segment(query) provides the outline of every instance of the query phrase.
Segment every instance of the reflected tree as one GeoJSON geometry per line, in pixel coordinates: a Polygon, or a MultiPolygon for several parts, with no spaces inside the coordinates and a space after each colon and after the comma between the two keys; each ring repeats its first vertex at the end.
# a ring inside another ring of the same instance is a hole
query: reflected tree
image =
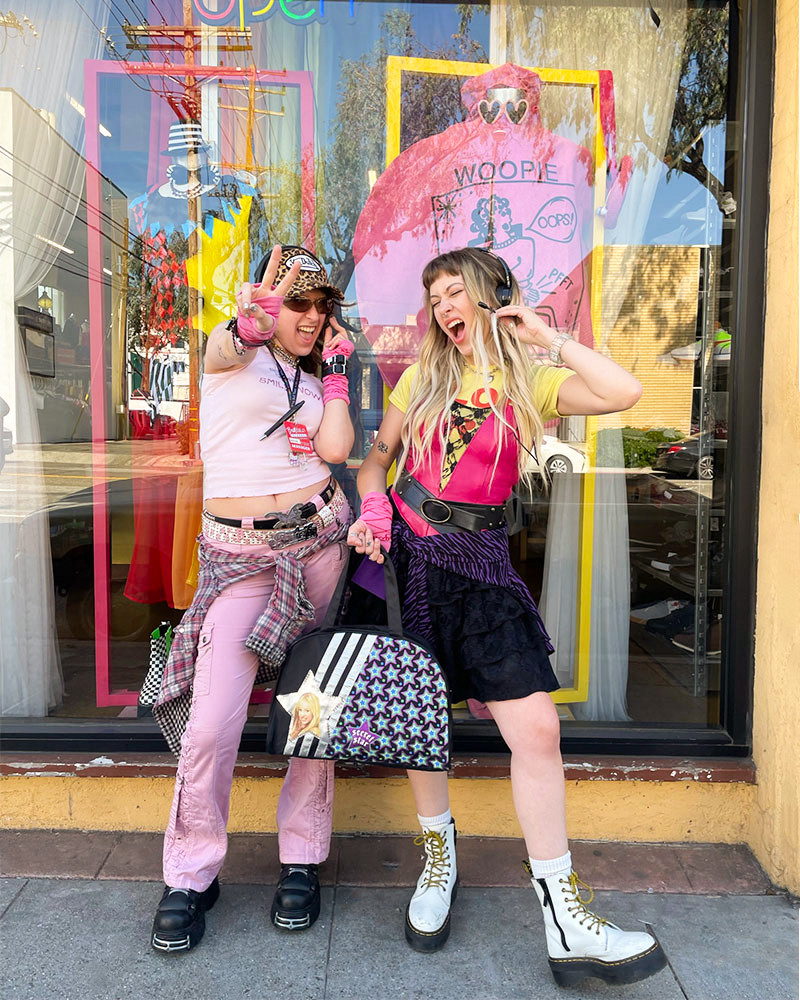
{"type": "Polygon", "coordinates": [[[670,172],[685,172],[707,187],[723,213],[730,216],[737,206],[730,192],[725,191],[720,180],[708,170],[704,162],[704,136],[708,129],[726,121],[728,94],[728,58],[729,14],[727,6],[719,9],[698,8],[689,12],[680,86],[677,95],[668,144],[664,156],[670,172]]]}
{"type": "MultiPolygon", "coordinates": [[[[391,9],[384,17],[381,36],[372,51],[357,60],[344,60],[341,69],[336,119],[332,131],[333,140],[324,162],[322,190],[323,241],[331,256],[331,277],[339,287],[346,288],[354,268],[352,242],[357,221],[375,178],[383,171],[385,158],[386,109],[385,104],[386,60],[389,55],[478,62],[486,62],[487,56],[484,47],[469,34],[475,9],[484,12],[489,8],[464,4],[457,7],[459,23],[448,43],[433,49],[425,45],[414,28],[411,13],[401,8],[391,9]]],[[[404,74],[402,97],[401,148],[442,131],[465,116],[460,97],[461,78],[446,75],[404,74]]]]}

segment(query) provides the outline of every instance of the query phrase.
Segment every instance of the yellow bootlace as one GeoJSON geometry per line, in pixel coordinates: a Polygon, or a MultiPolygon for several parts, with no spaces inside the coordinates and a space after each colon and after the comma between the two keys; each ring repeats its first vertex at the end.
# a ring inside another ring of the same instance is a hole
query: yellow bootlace
{"type": "Polygon", "coordinates": [[[425,870],[426,878],[423,884],[425,888],[434,886],[445,890],[450,867],[450,860],[446,850],[444,837],[439,833],[433,830],[428,830],[413,840],[416,846],[424,846],[427,859],[425,870]]]}
{"type": "Polygon", "coordinates": [[[588,922],[588,930],[594,930],[599,935],[601,926],[609,922],[605,919],[599,916],[587,908],[594,898],[594,890],[579,878],[573,870],[568,879],[559,879],[559,884],[570,887],[562,890],[568,901],[577,905],[567,907],[570,914],[580,914],[579,921],[582,926],[588,922]],[[589,892],[589,896],[584,899],[581,895],[581,887],[589,892]]]}

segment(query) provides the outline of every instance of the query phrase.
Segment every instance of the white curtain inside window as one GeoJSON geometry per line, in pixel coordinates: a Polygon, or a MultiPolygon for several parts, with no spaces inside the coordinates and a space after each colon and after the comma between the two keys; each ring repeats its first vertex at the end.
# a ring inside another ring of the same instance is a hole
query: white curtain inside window
{"type": "Polygon", "coordinates": [[[27,26],[7,32],[0,74],[0,312],[2,316],[0,393],[12,407],[6,423],[14,432],[15,453],[0,474],[0,714],[6,716],[43,716],[62,703],[63,681],[55,629],[53,576],[36,399],[16,321],[16,304],[40,284],[61,251],[52,245],[66,243],[85,184],[83,97],[83,59],[100,57],[103,46],[101,31],[103,3],[95,0],[80,9],[67,4],[57,11],[45,0],[31,0],[25,12],[37,35],[27,26]]]}
{"type": "MultiPolygon", "coordinates": [[[[635,168],[615,228],[606,230],[606,240],[625,247],[613,257],[617,272],[638,252],[660,174],[651,168],[666,148],[679,79],[687,19],[686,0],[666,0],[654,4],[654,17],[649,4],[593,0],[590,4],[557,2],[549,4],[510,0],[505,20],[505,60],[532,67],[612,71],[614,84],[617,158],[630,154],[635,168]]],[[[628,721],[626,706],[630,601],[630,575],[625,475],[601,472],[595,479],[589,699],[571,706],[577,720],[628,721]]],[[[541,611],[556,648],[553,665],[563,685],[571,685],[575,665],[580,477],[556,476],[552,484],[541,611]]],[[[544,87],[540,105],[545,126],[591,148],[594,130],[591,102],[575,88],[552,85],[544,87]]],[[[627,291],[627,283],[616,275],[614,281],[604,280],[601,321],[593,331],[598,349],[603,351],[627,291]]],[[[599,468],[624,468],[621,436],[606,435],[596,461],[599,468]]],[[[625,415],[601,419],[600,427],[622,427],[625,415]]]]}

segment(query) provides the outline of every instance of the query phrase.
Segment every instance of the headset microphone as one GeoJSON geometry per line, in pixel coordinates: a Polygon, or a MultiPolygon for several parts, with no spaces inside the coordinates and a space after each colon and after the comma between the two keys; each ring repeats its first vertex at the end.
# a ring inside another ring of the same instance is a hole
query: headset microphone
{"type": "Polygon", "coordinates": [[[496,287],[496,295],[498,302],[501,307],[510,305],[512,298],[512,277],[510,269],[504,259],[490,250],[483,248],[477,248],[497,261],[503,270],[504,278],[496,287]]]}

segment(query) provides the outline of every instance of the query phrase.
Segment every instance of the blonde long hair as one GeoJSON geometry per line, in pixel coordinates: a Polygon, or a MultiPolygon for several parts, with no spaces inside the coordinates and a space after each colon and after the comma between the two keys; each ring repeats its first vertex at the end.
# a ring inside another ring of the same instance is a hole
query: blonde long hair
{"type": "MultiPolygon", "coordinates": [[[[512,322],[500,320],[494,333],[490,313],[478,305],[479,300],[498,309],[497,287],[507,281],[502,266],[492,254],[471,247],[448,252],[431,260],[422,271],[428,326],[420,347],[418,371],[411,400],[402,425],[402,453],[397,469],[402,469],[409,459],[416,465],[421,459],[430,466],[434,438],[440,443],[443,470],[446,444],[452,428],[452,406],[461,387],[466,361],[436,321],[430,299],[430,286],[442,275],[460,277],[475,314],[475,327],[472,334],[473,366],[482,377],[484,392],[502,430],[502,445],[514,430],[505,417],[506,404],[512,404],[520,445],[518,449],[518,479],[527,483],[530,477],[528,448],[539,456],[543,434],[542,419],[534,400],[531,376],[532,361],[526,346],[514,335],[512,322]],[[502,376],[502,388],[495,402],[490,391],[489,378],[491,368],[497,368],[502,376]]],[[[521,304],[523,300],[517,281],[511,276],[511,304],[521,304]]],[[[492,476],[496,469],[501,450],[498,446],[492,476]]]]}
{"type": "Polygon", "coordinates": [[[307,691],[298,699],[292,715],[289,735],[289,739],[295,739],[305,733],[311,733],[319,738],[320,734],[321,707],[319,700],[315,694],[307,691]],[[302,726],[299,719],[299,713],[304,709],[311,713],[312,718],[307,725],[302,726]]]}

